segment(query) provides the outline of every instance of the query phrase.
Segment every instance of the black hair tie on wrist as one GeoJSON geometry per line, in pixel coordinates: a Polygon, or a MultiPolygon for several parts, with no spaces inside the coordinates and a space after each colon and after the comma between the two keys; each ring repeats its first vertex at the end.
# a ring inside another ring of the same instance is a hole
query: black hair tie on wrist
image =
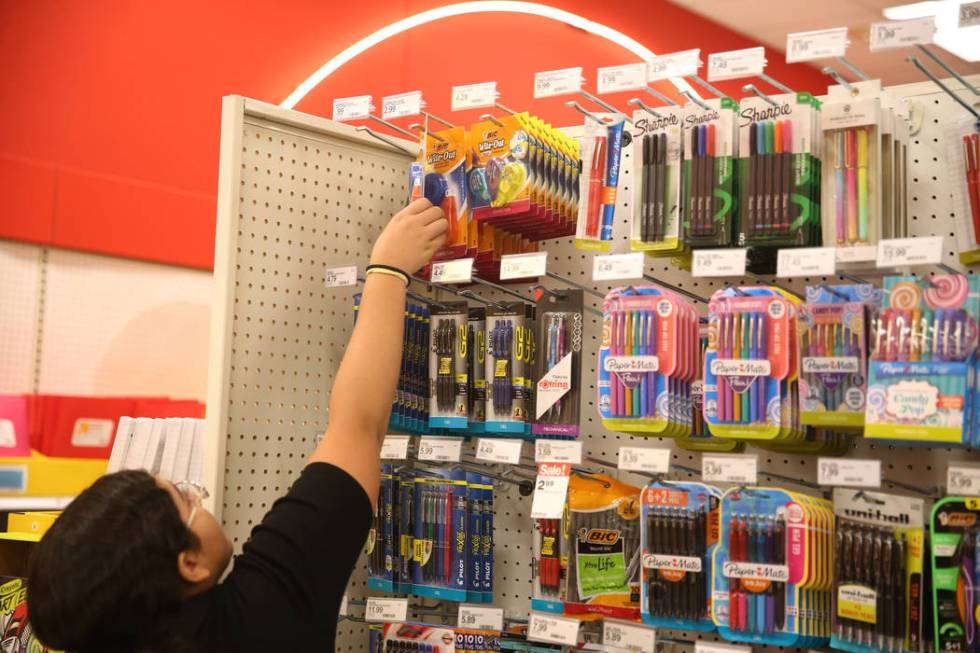
{"type": "Polygon", "coordinates": [[[400,277],[404,282],[407,288],[410,284],[410,276],[405,272],[397,267],[380,264],[370,264],[365,269],[365,275],[369,274],[372,270],[385,271],[386,273],[400,277]]]}

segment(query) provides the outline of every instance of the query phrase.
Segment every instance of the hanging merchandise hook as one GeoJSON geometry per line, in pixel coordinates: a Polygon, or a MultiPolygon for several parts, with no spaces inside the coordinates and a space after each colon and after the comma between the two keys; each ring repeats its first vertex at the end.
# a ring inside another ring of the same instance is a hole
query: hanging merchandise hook
{"type": "Polygon", "coordinates": [[[387,127],[411,139],[415,140],[416,135],[411,132],[400,127],[390,122],[369,114],[367,118],[371,120],[387,127]]]}
{"type": "Polygon", "coordinates": [[[644,273],[643,278],[687,297],[695,301],[707,304],[709,300],[692,292],[661,280],[651,275],[644,273]]]}
{"type": "Polygon", "coordinates": [[[767,83],[785,93],[790,94],[795,94],[795,92],[787,86],[776,80],[767,74],[763,72],[758,74],[758,77],[767,83]]]}
{"type": "Polygon", "coordinates": [[[925,55],[949,74],[975,95],[980,95],[980,91],[952,68],[940,59],[932,52],[922,44],[915,46],[925,55]]]}
{"type": "Polygon", "coordinates": [[[490,121],[499,127],[505,126],[491,114],[487,113],[480,116],[480,120],[488,120],[490,121]]]}
{"type": "Polygon", "coordinates": [[[784,286],[768,281],[759,275],[749,271],[746,271],[746,276],[750,277],[760,283],[762,283],[785,292],[799,299],[803,300],[803,298],[796,292],[784,286]]]}
{"type": "Polygon", "coordinates": [[[861,81],[868,81],[870,77],[841,55],[835,58],[861,81]]]}
{"type": "Polygon", "coordinates": [[[579,90],[580,95],[608,111],[621,116],[627,123],[632,124],[632,122],[629,117],[624,114],[608,103],[595,96],[588,92],[583,90],[579,90]]]}
{"type": "Polygon", "coordinates": [[[639,106],[643,110],[656,118],[661,119],[663,118],[663,115],[659,113],[651,107],[646,104],[638,98],[633,98],[627,101],[629,105],[639,106]]]}
{"type": "Polygon", "coordinates": [[[938,78],[933,75],[914,55],[906,56],[906,61],[910,62],[954,100],[975,117],[974,118],[980,121],[980,113],[972,106],[961,98],[956,94],[938,78]]]}
{"type": "Polygon", "coordinates": [[[753,84],[749,83],[742,86],[742,92],[752,92],[757,96],[761,98],[766,102],[772,106],[778,106],[777,102],[764,93],[753,84]]]}
{"type": "MultiPolygon", "coordinates": [[[[531,291],[539,291],[550,297],[561,300],[566,298],[566,295],[548,288],[539,284],[530,286],[531,291]]],[[[586,306],[582,308],[584,312],[588,312],[595,315],[602,316],[602,312],[590,307],[586,306]]]]}
{"type": "Polygon", "coordinates": [[[387,137],[365,126],[356,126],[354,131],[365,132],[374,138],[414,158],[418,157],[418,153],[414,153],[387,137]]]}
{"type": "Polygon", "coordinates": [[[499,309],[504,309],[505,307],[499,303],[482,297],[469,290],[460,290],[457,294],[462,297],[474,300],[485,305],[492,306],[499,309]]]}
{"type": "Polygon", "coordinates": [[[583,107],[576,101],[566,101],[566,106],[573,108],[591,119],[597,123],[606,126],[610,124],[603,119],[603,118],[594,113],[589,111],[583,107]]]}
{"type": "Polygon", "coordinates": [[[711,110],[711,107],[704,102],[700,97],[694,94],[689,91],[685,90],[680,92],[690,101],[694,103],[703,109],[707,111],[711,110]]]}
{"type": "Polygon", "coordinates": [[[455,127],[455,125],[445,120],[426,111],[422,111],[420,114],[431,120],[433,120],[451,129],[455,127]]]}
{"type": "Polygon", "coordinates": [[[935,266],[944,272],[951,275],[958,275],[962,274],[962,273],[947,265],[943,263],[939,263],[935,266]]]}
{"type": "Polygon", "coordinates": [[[604,294],[592,288],[576,282],[571,279],[553,272],[546,272],[545,275],[549,278],[559,281],[582,291],[593,296],[602,299],[606,298],[604,294]]]}
{"type": "Polygon", "coordinates": [[[846,89],[853,97],[859,93],[858,89],[845,79],[831,66],[823,66],[820,72],[833,78],[835,82],[846,89]]]}
{"type": "Polygon", "coordinates": [[[848,296],[838,291],[832,287],[827,284],[820,283],[817,287],[822,289],[840,299],[846,301],[850,301],[848,296]]]}
{"type": "Polygon", "coordinates": [[[678,106],[678,103],[669,97],[657,90],[647,86],[644,86],[642,90],[655,97],[666,104],[670,106],[678,106]]]}
{"type": "Polygon", "coordinates": [[[494,105],[497,108],[511,115],[517,115],[519,112],[512,109],[498,102],[495,102],[494,105]]]}
{"type": "Polygon", "coordinates": [[[409,129],[417,129],[423,134],[428,137],[444,143],[446,142],[445,139],[439,136],[428,131],[427,127],[419,123],[413,123],[409,125],[409,129]]]}
{"type": "Polygon", "coordinates": [[[700,86],[721,99],[730,99],[728,96],[705,80],[696,75],[691,75],[691,78],[700,86]]]}
{"type": "Polygon", "coordinates": [[[534,303],[534,299],[525,296],[504,286],[488,281],[474,275],[470,279],[475,283],[480,284],[509,295],[523,301],[530,303],[534,303]]]}

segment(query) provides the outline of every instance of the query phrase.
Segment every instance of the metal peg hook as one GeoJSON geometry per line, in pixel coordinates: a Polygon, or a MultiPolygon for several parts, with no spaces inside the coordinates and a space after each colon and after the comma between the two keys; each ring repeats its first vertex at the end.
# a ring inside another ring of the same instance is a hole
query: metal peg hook
{"type": "MultiPolygon", "coordinates": [[[[561,293],[548,288],[539,284],[531,285],[530,289],[534,291],[539,291],[553,298],[561,300],[565,299],[567,295],[561,293]]],[[[584,305],[583,311],[588,312],[595,315],[602,316],[601,312],[593,308],[584,305]]]]}
{"type": "Polygon", "coordinates": [[[387,127],[411,139],[415,140],[416,135],[390,122],[377,117],[373,115],[366,116],[371,120],[387,127]]]}
{"type": "Polygon", "coordinates": [[[820,283],[822,284],[817,284],[817,288],[818,287],[833,295],[839,299],[846,301],[850,301],[848,296],[835,289],[827,284],[820,283]]]}
{"type": "Polygon", "coordinates": [[[655,97],[666,104],[670,106],[678,106],[678,103],[669,97],[657,90],[647,86],[644,86],[642,90],[655,97]]]}
{"type": "Polygon", "coordinates": [[[428,137],[444,143],[446,142],[444,138],[430,132],[427,127],[419,123],[413,123],[409,125],[409,129],[415,129],[419,130],[423,134],[428,137]]]}
{"type": "Polygon", "coordinates": [[[494,107],[499,109],[511,115],[515,115],[520,112],[518,112],[498,102],[494,102],[494,107]]]}
{"type": "Polygon", "coordinates": [[[462,297],[476,301],[485,305],[490,306],[503,310],[505,307],[499,303],[480,296],[469,290],[460,290],[457,294],[462,297]]]}
{"type": "Polygon", "coordinates": [[[713,94],[717,97],[721,99],[730,99],[724,93],[700,77],[696,75],[692,75],[691,78],[699,85],[713,94]]]}
{"type": "Polygon", "coordinates": [[[980,113],[971,105],[965,101],[956,94],[938,78],[933,75],[913,54],[906,58],[906,61],[910,62],[954,100],[975,117],[980,122],[980,113]]]}
{"type": "Polygon", "coordinates": [[[751,92],[765,101],[772,106],[778,106],[777,102],[764,93],[753,84],[749,83],[742,86],[743,92],[751,92]]]}
{"type": "Polygon", "coordinates": [[[483,279],[474,275],[470,277],[472,281],[478,284],[483,285],[516,298],[522,301],[530,303],[535,303],[534,299],[523,295],[509,288],[483,279]]]}
{"type": "Polygon", "coordinates": [[[758,77],[772,86],[787,94],[795,94],[795,92],[787,86],[776,80],[767,74],[763,72],[758,75],[758,77]]]}
{"type": "Polygon", "coordinates": [[[980,91],[954,70],[923,45],[919,43],[916,47],[929,58],[975,95],[980,95],[980,91]]]}
{"type": "Polygon", "coordinates": [[[746,276],[750,277],[758,282],[783,291],[799,299],[803,300],[804,298],[794,291],[784,286],[779,285],[774,282],[770,282],[761,276],[749,271],[746,271],[746,276]]]}
{"type": "Polygon", "coordinates": [[[550,271],[545,273],[547,277],[551,278],[583,291],[585,293],[601,299],[605,298],[604,294],[592,288],[576,282],[571,279],[550,271]]]}
{"type": "Polygon", "coordinates": [[[381,134],[365,126],[356,126],[354,131],[365,132],[374,138],[414,158],[418,156],[417,152],[413,153],[396,142],[381,134]]]}
{"type": "Polygon", "coordinates": [[[845,79],[831,66],[825,66],[821,68],[821,73],[829,76],[834,79],[835,82],[845,88],[853,96],[859,93],[858,89],[845,79]]]}
{"type": "Polygon", "coordinates": [[[633,98],[627,101],[629,105],[639,106],[643,110],[656,118],[661,119],[665,116],[659,113],[651,107],[647,105],[641,100],[638,98],[633,98]]]}
{"type": "Polygon", "coordinates": [[[454,128],[455,125],[426,111],[422,111],[420,114],[431,120],[433,120],[443,125],[448,128],[454,128]]]}
{"type": "Polygon", "coordinates": [[[850,62],[844,56],[840,56],[835,58],[861,81],[868,81],[870,77],[850,62]]]}
{"type": "Polygon", "coordinates": [[[610,124],[596,114],[587,110],[575,101],[566,101],[566,106],[573,108],[580,112],[599,124],[606,126],[610,124]]]}
{"type": "Polygon", "coordinates": [[[684,89],[681,93],[690,101],[694,103],[704,110],[711,110],[711,107],[704,102],[700,97],[693,93],[684,89]]]}
{"type": "Polygon", "coordinates": [[[947,265],[939,262],[936,266],[937,267],[944,272],[950,275],[961,275],[962,273],[947,265]]]}
{"type": "Polygon", "coordinates": [[[499,127],[505,126],[490,113],[480,115],[480,120],[488,120],[490,121],[499,127]]]}
{"type": "Polygon", "coordinates": [[[644,273],[643,278],[649,281],[651,281],[663,287],[683,295],[695,301],[707,304],[709,300],[692,292],[674,285],[664,282],[654,276],[644,273]]]}

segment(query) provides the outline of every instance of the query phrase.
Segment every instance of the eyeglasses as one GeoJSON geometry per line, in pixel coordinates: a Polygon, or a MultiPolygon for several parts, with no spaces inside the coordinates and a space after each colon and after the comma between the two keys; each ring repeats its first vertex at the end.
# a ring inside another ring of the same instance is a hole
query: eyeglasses
{"type": "Polygon", "coordinates": [[[185,480],[174,484],[175,488],[192,508],[186,521],[186,526],[190,526],[197,512],[202,506],[203,501],[210,497],[209,493],[203,485],[194,481],[185,480]]]}

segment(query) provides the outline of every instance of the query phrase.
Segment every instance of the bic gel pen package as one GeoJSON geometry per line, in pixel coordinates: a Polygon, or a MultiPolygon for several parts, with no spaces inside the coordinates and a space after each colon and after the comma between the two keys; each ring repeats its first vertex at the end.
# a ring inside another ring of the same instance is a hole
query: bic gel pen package
{"type": "Polygon", "coordinates": [[[418,469],[414,484],[413,515],[414,524],[412,593],[421,596],[456,601],[470,600],[467,591],[467,506],[467,491],[466,472],[459,470],[437,469],[418,469]]]}
{"type": "Polygon", "coordinates": [[[469,207],[467,187],[467,135],[464,127],[455,127],[430,134],[425,138],[424,167],[426,178],[424,184],[438,183],[442,188],[443,199],[441,205],[449,226],[445,244],[433,257],[434,261],[462,257],[466,255],[469,244],[469,207]]]}
{"type": "Polygon", "coordinates": [[[430,353],[430,411],[428,424],[430,428],[466,429],[468,412],[468,383],[467,362],[469,345],[468,340],[468,305],[464,302],[450,302],[441,307],[433,306],[431,310],[430,353]]]}
{"type": "Polygon", "coordinates": [[[467,379],[468,383],[467,393],[468,405],[468,427],[471,432],[483,432],[485,422],[486,392],[487,385],[485,376],[486,356],[486,309],[482,307],[470,307],[468,315],[467,379]]]}
{"type": "Polygon", "coordinates": [[[564,289],[560,291],[542,294],[536,309],[537,335],[535,402],[534,421],[531,432],[537,436],[549,436],[559,438],[577,438],[579,434],[579,411],[581,396],[581,360],[583,344],[583,290],[564,289]]]}
{"type": "Polygon", "coordinates": [[[980,645],[980,561],[980,499],[973,497],[949,496],[941,499],[933,506],[930,519],[930,553],[932,580],[932,618],[934,631],[935,653],[975,653],[980,645]]]}
{"type": "MultiPolygon", "coordinates": [[[[922,635],[924,532],[924,505],[922,500],[874,492],[837,488],[834,492],[835,529],[834,534],[834,599],[832,647],[854,653],[922,652],[922,635]]],[[[974,571],[971,566],[970,574],[971,582],[974,571]]]]}
{"type": "Polygon", "coordinates": [[[509,115],[477,123],[470,128],[469,141],[471,169],[468,173],[468,182],[473,217],[477,222],[486,221],[492,224],[510,216],[527,214],[530,209],[530,193],[527,164],[528,150],[528,137],[517,117],[509,115]]]}
{"type": "Polygon", "coordinates": [[[579,180],[579,200],[575,246],[580,249],[608,252],[612,241],[621,163],[624,123],[622,116],[615,123],[616,114],[595,114],[610,122],[607,124],[600,124],[590,118],[586,119],[579,158],[582,162],[582,170],[579,180]]]}
{"type": "Polygon", "coordinates": [[[666,107],[657,111],[661,117],[656,117],[644,110],[634,112],[632,136],[633,190],[630,205],[630,249],[666,256],[682,252],[680,216],[682,140],[682,123],[685,109],[681,107],[666,107]]]}
{"type": "Polygon", "coordinates": [[[529,432],[529,412],[532,390],[535,336],[531,314],[534,307],[520,302],[504,303],[503,308],[491,307],[487,308],[486,353],[486,417],[485,430],[489,433],[515,433],[524,434],[529,432]]]}
{"type": "Polygon", "coordinates": [[[648,485],[641,493],[642,516],[641,611],[643,622],[660,627],[706,632],[716,630],[711,615],[711,558],[718,541],[720,501],[722,494],[718,489],[701,483],[657,481],[648,485]]]}
{"type": "Polygon", "coordinates": [[[685,104],[683,118],[683,183],[681,209],[685,244],[689,247],[728,247],[732,241],[737,210],[735,172],[738,153],[737,124],[738,105],[729,98],[705,100],[706,109],[694,103],[685,104]]]}

